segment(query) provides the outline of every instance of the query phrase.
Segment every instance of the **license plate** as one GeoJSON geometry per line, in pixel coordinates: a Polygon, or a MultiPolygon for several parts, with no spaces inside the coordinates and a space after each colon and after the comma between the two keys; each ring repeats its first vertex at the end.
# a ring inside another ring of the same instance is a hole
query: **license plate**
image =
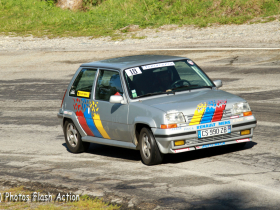
{"type": "Polygon", "coordinates": [[[231,126],[229,125],[230,126],[225,126],[214,128],[207,129],[203,130],[199,130],[198,133],[198,138],[202,138],[207,137],[218,135],[229,133],[231,132],[231,126]]]}

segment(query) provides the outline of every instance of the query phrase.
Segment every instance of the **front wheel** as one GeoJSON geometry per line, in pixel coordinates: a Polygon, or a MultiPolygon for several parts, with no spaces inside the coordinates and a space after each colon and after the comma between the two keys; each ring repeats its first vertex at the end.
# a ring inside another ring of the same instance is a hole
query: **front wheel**
{"type": "Polygon", "coordinates": [[[84,142],[81,140],[81,136],[79,132],[73,122],[67,120],[64,125],[64,134],[67,147],[72,153],[78,153],[86,151],[89,148],[90,144],[89,142],[84,142]]]}
{"type": "Polygon", "coordinates": [[[159,151],[156,141],[150,129],[149,129],[145,127],[141,129],[140,136],[139,135],[140,141],[139,140],[140,146],[140,152],[142,160],[146,165],[154,165],[162,163],[163,158],[163,154],[159,151]]]}

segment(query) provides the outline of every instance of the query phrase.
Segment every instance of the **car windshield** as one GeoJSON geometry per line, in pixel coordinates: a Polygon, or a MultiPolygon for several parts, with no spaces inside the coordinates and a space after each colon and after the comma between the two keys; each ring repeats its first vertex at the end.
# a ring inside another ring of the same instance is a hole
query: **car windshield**
{"type": "Polygon", "coordinates": [[[187,59],[185,60],[175,61],[160,63],[153,64],[131,68],[124,71],[125,78],[127,85],[130,98],[136,98],[166,93],[167,94],[188,90],[208,87],[210,88],[214,87],[214,85],[204,72],[192,61],[187,59]]]}

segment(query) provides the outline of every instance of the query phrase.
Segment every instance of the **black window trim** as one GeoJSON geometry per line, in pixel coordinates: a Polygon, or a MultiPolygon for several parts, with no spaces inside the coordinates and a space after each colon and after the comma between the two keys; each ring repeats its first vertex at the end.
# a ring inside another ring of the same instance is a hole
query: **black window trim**
{"type": "Polygon", "coordinates": [[[114,71],[119,73],[121,85],[123,90],[123,95],[124,101],[127,101],[126,92],[124,87],[123,80],[121,78],[122,74],[121,76],[121,71],[118,69],[112,69],[101,67],[102,68],[98,68],[97,71],[97,77],[96,75],[95,80],[92,92],[93,94],[92,100],[96,100],[102,102],[106,102],[111,103],[108,101],[97,99],[95,99],[95,93],[97,85],[97,81],[99,76],[100,70],[109,71],[114,71]]]}
{"type": "MultiPolygon", "coordinates": [[[[94,85],[97,77],[96,75],[98,74],[98,68],[94,67],[80,67],[78,70],[77,74],[76,75],[73,80],[72,79],[71,85],[68,92],[68,96],[71,97],[84,98],[86,97],[74,96],[70,95],[71,88],[76,80],[78,76],[83,69],[89,69],[96,70],[96,74],[93,82],[91,93],[93,92],[94,85]]],[[[89,100],[93,98],[92,96],[94,95],[92,93],[90,98],[85,98],[88,99],[89,99],[89,100]]]]}

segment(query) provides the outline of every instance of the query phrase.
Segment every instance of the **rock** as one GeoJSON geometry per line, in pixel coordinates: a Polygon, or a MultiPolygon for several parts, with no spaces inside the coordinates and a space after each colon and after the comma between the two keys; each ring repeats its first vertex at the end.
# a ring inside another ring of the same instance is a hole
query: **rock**
{"type": "Polygon", "coordinates": [[[77,10],[81,8],[83,4],[83,0],[58,0],[57,6],[63,9],[77,10]]]}

